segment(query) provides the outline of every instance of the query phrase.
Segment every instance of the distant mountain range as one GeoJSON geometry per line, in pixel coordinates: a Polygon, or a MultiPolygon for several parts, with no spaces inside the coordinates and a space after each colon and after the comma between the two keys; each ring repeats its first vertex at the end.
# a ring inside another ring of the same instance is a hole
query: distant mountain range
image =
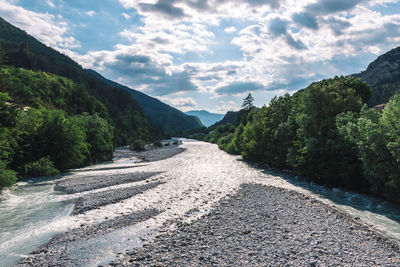
{"type": "Polygon", "coordinates": [[[195,116],[200,119],[200,120],[204,126],[208,127],[221,120],[224,116],[224,114],[221,114],[211,113],[205,110],[192,110],[194,111],[189,111],[184,113],[191,116],[195,116]]]}
{"type": "Polygon", "coordinates": [[[369,106],[374,106],[380,104],[387,103],[389,99],[392,95],[396,93],[400,93],[400,46],[382,55],[377,58],[376,60],[369,64],[368,68],[364,71],[360,73],[351,75],[362,79],[366,82],[371,86],[373,92],[373,96],[369,102],[369,106]]]}
{"type": "Polygon", "coordinates": [[[68,78],[82,85],[86,88],[90,95],[101,101],[106,107],[115,127],[115,131],[117,144],[123,144],[127,142],[140,125],[146,125],[148,117],[151,124],[155,126],[151,131],[155,136],[166,133],[171,134],[180,134],[192,129],[198,128],[203,125],[197,117],[189,116],[178,110],[156,99],[127,87],[106,79],[99,74],[91,70],[84,69],[76,62],[67,56],[45,45],[23,31],[0,18],[0,47],[4,57],[0,52],[0,61],[7,65],[38,71],[42,71],[54,74],[68,78]]]}
{"type": "Polygon", "coordinates": [[[150,118],[153,122],[162,127],[163,130],[173,135],[179,134],[190,130],[198,128],[203,126],[202,122],[196,117],[188,115],[168,105],[153,97],[151,97],[141,92],[107,79],[102,76],[94,70],[88,70],[93,76],[102,81],[114,88],[118,88],[122,89],[127,92],[140,104],[145,115],[150,118]]]}

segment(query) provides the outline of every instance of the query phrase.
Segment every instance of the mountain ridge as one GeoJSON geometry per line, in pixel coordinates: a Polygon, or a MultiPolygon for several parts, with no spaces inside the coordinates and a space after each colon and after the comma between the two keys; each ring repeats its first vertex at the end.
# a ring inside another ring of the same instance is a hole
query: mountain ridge
{"type": "MultiPolygon", "coordinates": [[[[202,126],[200,122],[195,118],[187,117],[184,113],[179,111],[160,101],[138,92],[135,93],[130,89],[116,83],[114,84],[106,82],[111,80],[104,79],[100,79],[91,72],[81,67],[79,64],[69,57],[35,39],[24,31],[12,25],[0,17],[0,49],[5,52],[3,58],[0,54],[0,63],[5,60],[5,64],[20,68],[20,67],[36,71],[42,71],[65,77],[85,86],[90,94],[99,100],[106,106],[115,126],[117,144],[121,145],[129,143],[130,136],[134,133],[132,129],[136,130],[137,121],[134,120],[135,116],[145,123],[152,124],[145,122],[150,117],[152,123],[153,123],[151,132],[156,139],[161,135],[166,135],[165,131],[171,131],[184,132],[202,126]],[[157,124],[157,113],[151,116],[144,116],[144,111],[148,107],[143,107],[134,97],[152,99],[151,103],[155,102],[164,107],[160,112],[167,112],[168,116],[160,116],[165,119],[157,124]],[[156,125],[160,125],[164,126],[162,130],[156,125]]],[[[142,131],[139,130],[135,134],[142,131]]]]}
{"type": "Polygon", "coordinates": [[[198,117],[203,124],[204,126],[208,127],[221,120],[224,116],[224,114],[212,113],[205,110],[193,110],[185,112],[185,114],[198,117]]]}
{"type": "Polygon", "coordinates": [[[129,93],[141,106],[145,115],[158,125],[164,130],[171,134],[177,134],[201,127],[203,126],[200,120],[196,117],[187,115],[181,111],[175,108],[170,106],[163,102],[155,98],[133,89],[129,87],[108,79],[103,76],[94,70],[88,69],[87,71],[96,77],[102,80],[112,87],[122,89],[129,93]]]}
{"type": "Polygon", "coordinates": [[[372,88],[373,96],[368,103],[370,107],[380,104],[387,103],[390,98],[396,93],[400,92],[400,47],[397,47],[379,56],[379,57],[369,64],[366,70],[359,73],[353,74],[351,76],[364,80],[372,88]]]}

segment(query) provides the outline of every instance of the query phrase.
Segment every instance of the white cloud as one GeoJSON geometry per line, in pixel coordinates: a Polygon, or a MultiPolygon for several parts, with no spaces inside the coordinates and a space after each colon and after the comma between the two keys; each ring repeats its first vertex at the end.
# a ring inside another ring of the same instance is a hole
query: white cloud
{"type": "Polygon", "coordinates": [[[125,19],[129,20],[127,19],[130,19],[130,16],[128,14],[124,13],[122,13],[122,15],[125,19]]]}
{"type": "Polygon", "coordinates": [[[96,12],[92,10],[88,10],[90,11],[85,12],[85,14],[91,17],[95,15],[96,13],[96,12]]]}
{"type": "Polygon", "coordinates": [[[213,110],[212,111],[219,114],[224,114],[228,112],[229,111],[236,111],[240,109],[241,108],[239,104],[238,104],[234,101],[226,101],[220,100],[216,108],[213,110]]]}
{"type": "Polygon", "coordinates": [[[68,24],[64,21],[48,13],[41,13],[33,12],[17,6],[5,0],[0,0],[0,16],[11,23],[37,38],[41,41],[50,46],[66,53],[68,53],[74,48],[79,47],[79,42],[72,36],[68,34],[68,24]]]}
{"type": "Polygon", "coordinates": [[[190,97],[175,97],[177,98],[169,97],[157,97],[162,101],[163,101],[184,112],[192,110],[196,108],[197,107],[197,103],[190,97]]]}
{"type": "Polygon", "coordinates": [[[226,29],[225,27],[224,32],[229,33],[233,33],[237,31],[237,29],[233,26],[227,28],[226,29]]]}
{"type": "Polygon", "coordinates": [[[48,0],[46,2],[50,7],[55,8],[55,5],[52,1],[48,0]]]}

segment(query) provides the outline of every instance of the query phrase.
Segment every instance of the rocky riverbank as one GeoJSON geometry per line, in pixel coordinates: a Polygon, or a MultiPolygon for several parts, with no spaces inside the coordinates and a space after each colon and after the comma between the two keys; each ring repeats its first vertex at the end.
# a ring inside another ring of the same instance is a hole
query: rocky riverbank
{"type": "Polygon", "coordinates": [[[213,211],[195,222],[188,224],[178,224],[176,230],[157,236],[155,241],[143,247],[130,252],[110,265],[117,266],[284,266],[400,266],[399,248],[396,244],[389,241],[352,218],[328,206],[301,194],[278,188],[251,184],[242,185],[238,193],[229,198],[222,200],[213,211]]]}

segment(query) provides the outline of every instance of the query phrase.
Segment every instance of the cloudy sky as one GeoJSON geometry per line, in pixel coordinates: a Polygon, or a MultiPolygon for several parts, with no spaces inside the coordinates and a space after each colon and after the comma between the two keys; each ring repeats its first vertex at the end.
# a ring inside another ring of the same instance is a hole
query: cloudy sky
{"type": "Polygon", "coordinates": [[[0,16],[52,47],[68,55],[87,68],[92,68],[108,78],[156,97],[182,110],[203,109],[221,113],[239,108],[245,96],[252,91],[257,106],[266,105],[273,96],[295,91],[323,78],[354,73],[364,70],[371,61],[381,54],[400,45],[400,0],[185,0],[0,0],[0,16]]]}

